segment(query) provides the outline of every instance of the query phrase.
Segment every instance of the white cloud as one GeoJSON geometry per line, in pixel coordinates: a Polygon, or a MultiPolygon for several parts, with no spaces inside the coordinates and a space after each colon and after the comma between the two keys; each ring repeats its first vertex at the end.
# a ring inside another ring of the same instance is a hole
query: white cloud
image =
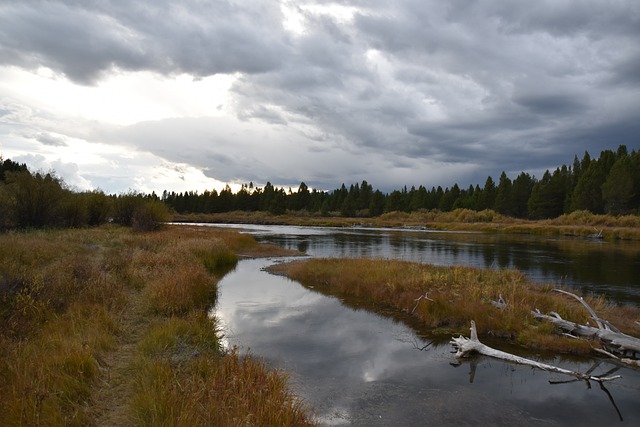
{"type": "Polygon", "coordinates": [[[53,113],[57,115],[83,119],[89,121],[97,121],[110,124],[127,125],[142,121],[185,116],[218,116],[223,115],[231,102],[228,92],[236,77],[235,75],[215,75],[202,78],[195,78],[189,75],[164,76],[150,71],[138,72],[120,72],[109,75],[92,87],[78,85],[49,69],[41,68],[33,72],[15,67],[0,67],[0,92],[4,98],[25,103],[21,108],[31,110],[36,109],[53,113]]]}

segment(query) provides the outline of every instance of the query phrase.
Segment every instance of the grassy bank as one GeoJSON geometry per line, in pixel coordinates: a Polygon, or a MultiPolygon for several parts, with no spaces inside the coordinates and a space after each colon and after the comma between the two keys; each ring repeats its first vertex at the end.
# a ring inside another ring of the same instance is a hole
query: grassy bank
{"type": "Polygon", "coordinates": [[[288,390],[286,374],[268,369],[260,360],[221,350],[214,321],[205,310],[215,302],[217,281],[237,262],[238,255],[267,254],[277,248],[260,246],[249,236],[223,230],[177,227],[154,233],[133,233],[119,226],[87,230],[39,231],[0,235],[0,419],[3,425],[149,425],[177,426],[206,425],[312,425],[307,410],[288,390]]]}
{"type": "MultiPolygon", "coordinates": [[[[551,287],[533,284],[520,272],[513,270],[486,270],[467,267],[443,267],[400,261],[360,259],[313,259],[274,266],[273,270],[284,274],[319,292],[340,297],[358,306],[387,314],[401,314],[417,322],[420,329],[428,330],[435,336],[468,335],[470,321],[475,320],[479,333],[508,339],[529,348],[577,354],[589,352],[595,343],[569,338],[556,332],[551,324],[535,320],[530,312],[536,308],[545,313],[556,312],[566,319],[581,323],[589,320],[588,312],[576,300],[553,291],[551,287]],[[505,299],[508,307],[500,309],[491,304],[501,296],[505,299]]],[[[640,319],[640,309],[614,306],[602,298],[584,297],[601,317],[610,321],[624,332],[634,335],[640,335],[640,327],[634,322],[640,319]]]]}
{"type": "Polygon", "coordinates": [[[640,216],[632,215],[623,216],[597,215],[584,211],[577,211],[554,219],[535,221],[518,219],[501,215],[491,210],[477,212],[467,209],[457,209],[451,212],[423,211],[409,213],[401,212],[392,212],[371,218],[347,218],[336,215],[323,216],[301,212],[290,212],[284,215],[272,215],[266,212],[247,212],[239,211],[215,214],[174,214],[173,220],[179,222],[243,223],[252,224],[284,224],[289,225],[345,227],[353,226],[378,227],[415,227],[439,230],[457,230],[544,235],[549,236],[567,236],[586,237],[600,233],[602,238],[609,240],[640,240],[640,216]]]}

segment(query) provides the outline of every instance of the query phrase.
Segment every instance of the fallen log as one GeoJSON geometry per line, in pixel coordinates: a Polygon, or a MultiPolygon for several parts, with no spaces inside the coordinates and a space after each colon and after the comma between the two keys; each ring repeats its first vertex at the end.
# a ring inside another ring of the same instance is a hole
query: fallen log
{"type": "Polygon", "coordinates": [[[597,326],[583,325],[563,319],[558,313],[550,313],[553,315],[547,315],[543,314],[538,310],[532,312],[535,318],[549,321],[567,333],[580,338],[595,339],[599,340],[601,344],[611,352],[616,354],[625,355],[631,354],[632,357],[636,357],[640,352],[640,339],[620,332],[617,328],[607,321],[598,317],[594,310],[588,305],[584,299],[572,293],[562,290],[555,291],[574,297],[587,309],[597,326]]]}
{"type": "Polygon", "coordinates": [[[525,358],[495,349],[484,344],[478,339],[475,321],[471,320],[471,334],[469,338],[461,336],[457,338],[452,338],[451,343],[456,350],[456,358],[463,358],[475,353],[503,360],[514,363],[533,367],[541,370],[573,376],[586,382],[595,381],[600,383],[621,378],[619,375],[611,377],[599,377],[550,365],[525,358]]]}

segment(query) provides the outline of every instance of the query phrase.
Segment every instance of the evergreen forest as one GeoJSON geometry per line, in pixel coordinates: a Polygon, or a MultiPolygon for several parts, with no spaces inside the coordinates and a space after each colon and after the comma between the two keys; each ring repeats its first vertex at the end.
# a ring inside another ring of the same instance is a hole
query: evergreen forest
{"type": "Polygon", "coordinates": [[[253,183],[244,186],[234,194],[229,186],[219,192],[214,191],[177,193],[164,191],[161,200],[177,213],[217,213],[233,211],[267,211],[273,214],[282,214],[288,211],[306,211],[313,214],[330,215],[339,215],[347,217],[375,217],[387,212],[399,211],[408,212],[423,210],[437,210],[446,212],[461,208],[479,211],[490,209],[507,216],[531,219],[548,219],[579,210],[589,211],[594,214],[609,214],[613,215],[636,214],[640,213],[640,153],[634,150],[629,153],[626,146],[621,146],[615,151],[603,150],[598,158],[592,158],[587,151],[580,160],[576,154],[572,165],[563,165],[552,171],[547,170],[540,179],[523,172],[512,180],[503,171],[497,181],[489,176],[482,187],[477,185],[463,189],[456,184],[449,188],[419,186],[383,193],[364,181],[330,191],[311,190],[303,181],[295,192],[275,187],[269,182],[263,187],[254,187],[253,183]]]}
{"type": "Polygon", "coordinates": [[[0,230],[32,228],[94,226],[110,222],[145,230],[155,229],[170,218],[170,213],[220,213],[237,211],[302,214],[353,217],[375,217],[388,212],[411,212],[424,210],[447,212],[461,208],[477,211],[492,210],[507,216],[526,219],[546,219],[577,211],[615,215],[640,214],[640,152],[621,146],[616,151],[608,150],[602,151],[598,158],[593,158],[586,151],[581,159],[576,155],[571,165],[563,165],[552,171],[547,170],[540,179],[523,172],[512,180],[503,171],[497,181],[489,176],[482,187],[477,185],[463,189],[456,184],[449,188],[418,186],[384,193],[364,181],[330,191],[311,190],[303,181],[296,191],[273,186],[269,181],[263,188],[249,183],[234,193],[229,186],[219,192],[215,190],[199,193],[195,191],[180,193],[164,191],[162,196],[132,192],[112,196],[99,190],[79,192],[69,189],[63,181],[52,172],[30,172],[26,164],[20,164],[0,157],[0,230]]]}

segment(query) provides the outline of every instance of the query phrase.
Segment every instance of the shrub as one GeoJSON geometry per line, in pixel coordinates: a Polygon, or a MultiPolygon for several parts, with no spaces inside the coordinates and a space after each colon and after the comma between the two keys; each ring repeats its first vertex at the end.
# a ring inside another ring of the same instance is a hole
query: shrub
{"type": "Polygon", "coordinates": [[[161,202],[157,200],[147,200],[135,208],[132,215],[132,226],[135,231],[154,231],[160,229],[163,224],[169,220],[169,213],[167,207],[161,202]]]}

